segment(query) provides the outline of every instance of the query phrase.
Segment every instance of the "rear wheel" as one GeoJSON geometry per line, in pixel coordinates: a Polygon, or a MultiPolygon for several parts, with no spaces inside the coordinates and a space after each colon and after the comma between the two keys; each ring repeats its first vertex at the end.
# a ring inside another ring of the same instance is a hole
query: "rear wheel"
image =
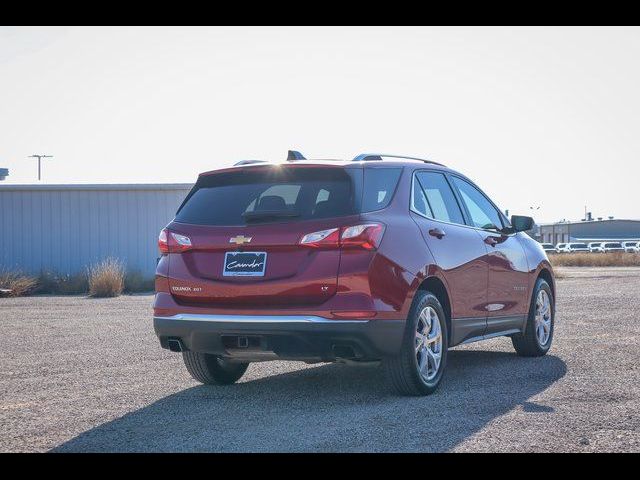
{"type": "Polygon", "coordinates": [[[524,334],[516,334],[511,337],[513,345],[518,355],[523,356],[541,356],[546,354],[550,348],[552,342],[554,326],[555,309],[554,300],[551,288],[545,280],[540,278],[536,283],[533,294],[526,326],[524,334]]]}
{"type": "Polygon", "coordinates": [[[430,394],[434,392],[441,381],[447,358],[448,337],[444,312],[437,298],[431,292],[419,291],[415,298],[407,322],[401,350],[399,354],[385,360],[385,367],[392,384],[400,394],[417,396],[430,394]]]}
{"type": "Polygon", "coordinates": [[[210,354],[187,351],[183,353],[183,360],[188,371],[194,379],[204,384],[210,384],[227,385],[235,382],[242,377],[248,367],[249,363],[232,363],[218,356],[210,354]]]}

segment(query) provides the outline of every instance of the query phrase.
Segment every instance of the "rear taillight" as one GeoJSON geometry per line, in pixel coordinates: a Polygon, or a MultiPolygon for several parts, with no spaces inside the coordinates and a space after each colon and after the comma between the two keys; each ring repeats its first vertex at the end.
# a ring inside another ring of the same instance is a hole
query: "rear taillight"
{"type": "Polygon", "coordinates": [[[370,224],[365,224],[347,227],[343,227],[341,234],[341,248],[362,248],[368,250],[376,250],[380,244],[384,230],[384,225],[377,223],[368,223],[370,224]]]}
{"type": "Polygon", "coordinates": [[[186,236],[170,231],[168,229],[164,229],[159,233],[158,244],[160,254],[163,255],[170,253],[179,253],[191,249],[192,245],[190,238],[186,236]]]}
{"type": "Polygon", "coordinates": [[[158,240],[158,245],[159,251],[161,255],[164,255],[169,253],[168,239],[167,235],[168,231],[167,229],[164,229],[160,232],[158,240]]]}
{"type": "Polygon", "coordinates": [[[334,248],[375,250],[379,247],[384,231],[384,225],[379,223],[368,223],[358,225],[329,229],[315,232],[304,235],[300,241],[300,245],[316,248],[334,248]]]}
{"type": "Polygon", "coordinates": [[[339,228],[333,228],[315,232],[304,235],[300,241],[300,244],[308,247],[319,248],[335,248],[339,247],[339,228]]]}

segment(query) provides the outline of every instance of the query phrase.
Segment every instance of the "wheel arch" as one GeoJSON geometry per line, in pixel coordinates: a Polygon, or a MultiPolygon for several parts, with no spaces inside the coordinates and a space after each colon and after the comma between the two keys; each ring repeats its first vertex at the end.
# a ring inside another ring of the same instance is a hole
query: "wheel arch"
{"type": "Polygon", "coordinates": [[[445,318],[449,342],[451,341],[452,329],[451,320],[452,316],[451,303],[449,294],[445,284],[441,279],[435,276],[430,276],[423,280],[419,286],[417,291],[428,291],[435,295],[442,306],[445,314],[445,318]]]}
{"type": "Polygon", "coordinates": [[[545,280],[549,285],[551,289],[553,295],[554,303],[556,296],[556,289],[554,276],[551,270],[544,266],[539,270],[536,281],[541,278],[545,280]]]}

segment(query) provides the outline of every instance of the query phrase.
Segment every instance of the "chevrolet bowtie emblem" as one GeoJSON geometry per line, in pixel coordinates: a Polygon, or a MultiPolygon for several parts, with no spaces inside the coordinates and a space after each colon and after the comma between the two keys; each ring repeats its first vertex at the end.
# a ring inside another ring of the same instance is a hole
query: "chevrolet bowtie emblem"
{"type": "Polygon", "coordinates": [[[244,235],[240,235],[235,237],[230,238],[229,243],[234,243],[238,245],[242,245],[242,244],[251,242],[252,238],[253,237],[244,237],[244,235]]]}

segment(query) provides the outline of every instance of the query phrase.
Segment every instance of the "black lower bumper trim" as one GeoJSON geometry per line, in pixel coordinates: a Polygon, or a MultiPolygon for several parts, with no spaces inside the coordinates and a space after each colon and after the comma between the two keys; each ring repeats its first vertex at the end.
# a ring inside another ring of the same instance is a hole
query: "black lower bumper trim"
{"type": "Polygon", "coordinates": [[[404,320],[345,321],[320,319],[316,322],[313,317],[306,317],[302,320],[294,316],[290,322],[283,316],[269,322],[268,317],[251,318],[247,316],[235,321],[233,315],[220,319],[212,318],[194,319],[193,317],[177,316],[175,317],[154,317],[154,328],[162,346],[169,349],[169,340],[178,339],[186,350],[232,357],[243,356],[247,358],[263,359],[267,353],[272,353],[276,358],[329,361],[348,355],[344,352],[353,352],[352,358],[359,360],[376,360],[396,353],[400,350],[405,324],[404,320]]]}

